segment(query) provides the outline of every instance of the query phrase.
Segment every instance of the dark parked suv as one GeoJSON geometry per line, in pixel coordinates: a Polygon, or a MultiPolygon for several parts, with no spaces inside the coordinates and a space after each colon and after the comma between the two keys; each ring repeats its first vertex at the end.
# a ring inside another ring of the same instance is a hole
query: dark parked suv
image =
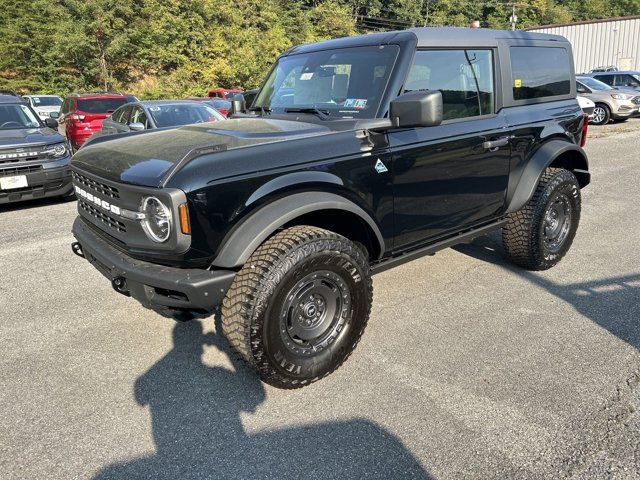
{"type": "MultiPolygon", "coordinates": [[[[571,47],[563,37],[535,33],[449,28],[421,28],[338,39],[290,48],[278,58],[250,109],[225,121],[109,141],[98,140],[76,154],[72,163],[79,215],[74,224],[74,252],[91,263],[110,280],[114,289],[161,313],[182,319],[214,313],[221,305],[222,327],[231,345],[269,383],[282,388],[302,387],[327,375],[340,366],[359,342],[369,318],[373,295],[371,275],[495,230],[501,230],[506,257],[523,268],[540,271],[554,266],[569,250],[580,221],[581,191],[591,180],[583,148],[588,123],[577,102],[571,47]]],[[[243,112],[242,101],[234,101],[234,111],[243,112]]]]}
{"type": "Polygon", "coordinates": [[[57,122],[52,117],[42,121],[28,103],[14,94],[4,95],[0,94],[0,204],[50,196],[65,196],[73,194],[73,187],[71,183],[70,158],[69,152],[63,137],[56,132],[57,122]]]}

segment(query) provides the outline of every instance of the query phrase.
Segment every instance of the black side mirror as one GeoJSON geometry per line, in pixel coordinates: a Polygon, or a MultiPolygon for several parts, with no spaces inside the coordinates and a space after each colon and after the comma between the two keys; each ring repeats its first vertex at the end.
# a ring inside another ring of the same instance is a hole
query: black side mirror
{"type": "Polygon", "coordinates": [[[52,118],[46,118],[44,121],[45,125],[50,128],[55,130],[56,129],[58,128],[58,122],[56,119],[52,118]]]}
{"type": "Polygon", "coordinates": [[[443,116],[443,105],[442,94],[438,89],[431,91],[415,91],[403,94],[391,102],[390,107],[390,119],[394,127],[423,127],[436,126],[442,123],[443,116]]]}
{"type": "Polygon", "coordinates": [[[235,113],[244,113],[246,109],[246,103],[243,94],[237,92],[231,101],[231,107],[229,112],[229,116],[235,113]]]}

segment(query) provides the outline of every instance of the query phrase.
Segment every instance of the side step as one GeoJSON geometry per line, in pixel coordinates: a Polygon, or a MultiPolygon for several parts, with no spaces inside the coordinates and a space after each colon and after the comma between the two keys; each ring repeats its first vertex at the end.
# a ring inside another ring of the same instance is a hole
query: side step
{"type": "Polygon", "coordinates": [[[384,260],[371,266],[372,274],[377,274],[411,261],[427,255],[432,255],[441,250],[462,243],[467,243],[471,241],[475,238],[489,233],[502,227],[507,223],[507,219],[505,218],[492,223],[466,231],[462,232],[454,236],[415,250],[393,257],[384,260]]]}

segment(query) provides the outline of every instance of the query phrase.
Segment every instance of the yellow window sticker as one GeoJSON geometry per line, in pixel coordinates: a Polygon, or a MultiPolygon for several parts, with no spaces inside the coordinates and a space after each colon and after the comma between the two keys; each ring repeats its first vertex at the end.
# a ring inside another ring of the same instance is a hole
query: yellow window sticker
{"type": "Polygon", "coordinates": [[[522,80],[520,79],[515,79],[514,82],[514,87],[517,88],[521,88],[522,84],[522,80]]]}

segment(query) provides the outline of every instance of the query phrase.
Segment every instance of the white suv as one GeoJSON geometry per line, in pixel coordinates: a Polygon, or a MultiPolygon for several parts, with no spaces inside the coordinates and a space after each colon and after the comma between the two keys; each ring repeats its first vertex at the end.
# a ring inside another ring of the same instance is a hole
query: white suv
{"type": "MultiPolygon", "coordinates": [[[[63,101],[62,98],[56,95],[25,95],[23,98],[27,101],[40,118],[40,119],[44,120],[51,117],[51,113],[59,114],[61,106],[63,101]]],[[[57,118],[58,114],[53,116],[57,118]]]]}

